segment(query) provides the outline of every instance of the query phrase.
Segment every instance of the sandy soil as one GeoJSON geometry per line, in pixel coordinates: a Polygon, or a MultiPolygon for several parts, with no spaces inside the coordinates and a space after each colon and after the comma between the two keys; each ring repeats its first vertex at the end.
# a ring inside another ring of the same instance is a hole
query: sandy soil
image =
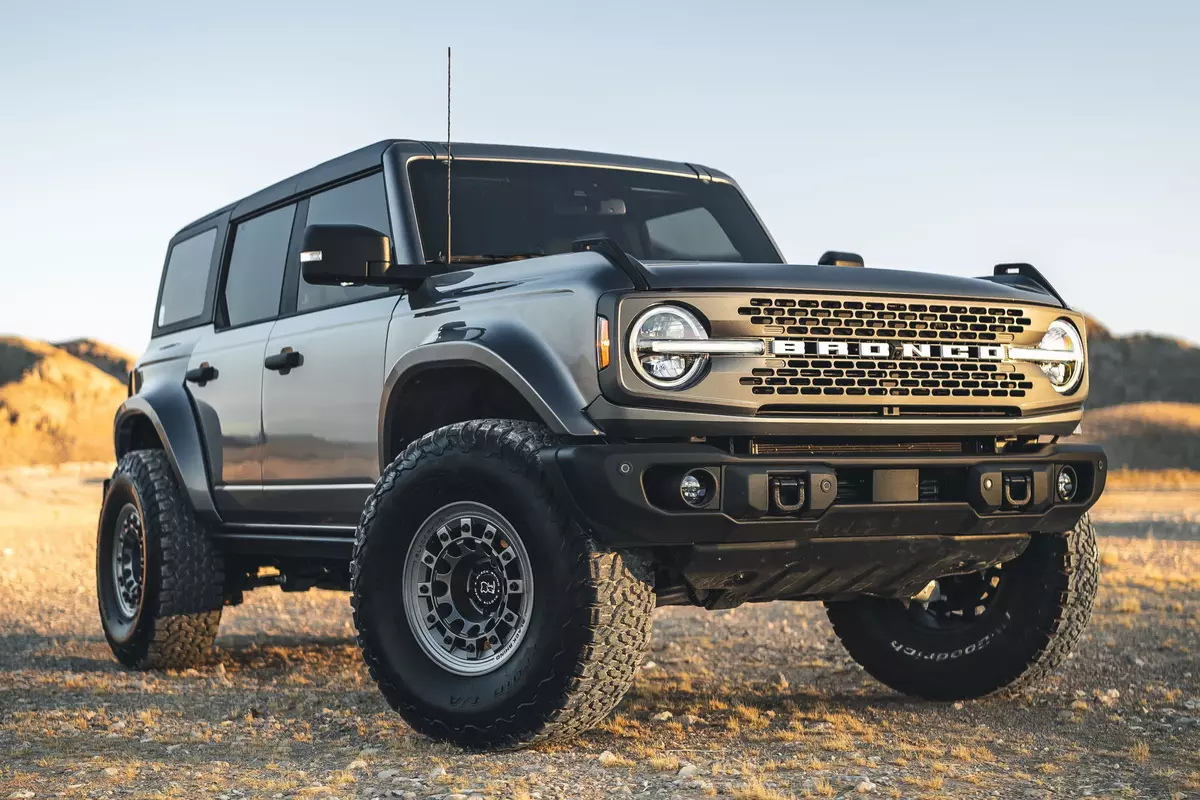
{"type": "Polygon", "coordinates": [[[874,682],[844,655],[818,605],[776,603],[721,612],[669,607],[656,613],[654,642],[634,691],[604,726],[571,745],[507,754],[466,754],[415,736],[378,696],[355,650],[346,595],[317,591],[291,596],[266,588],[226,614],[214,665],[178,674],[130,673],[116,667],[100,632],[94,600],[94,523],[104,466],[0,471],[0,798],[65,797],[472,797],[728,796],[746,798],[830,796],[931,797],[1200,797],[1200,488],[1114,490],[1098,509],[1104,572],[1096,613],[1084,643],[1061,673],[1031,694],[941,706],[905,699],[874,682]]]}

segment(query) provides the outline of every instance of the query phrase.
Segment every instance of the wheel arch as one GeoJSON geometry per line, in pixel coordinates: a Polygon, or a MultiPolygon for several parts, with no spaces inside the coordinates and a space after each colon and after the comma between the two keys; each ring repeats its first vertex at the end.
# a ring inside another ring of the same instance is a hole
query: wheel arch
{"type": "Polygon", "coordinates": [[[181,489],[199,516],[213,520],[219,520],[210,489],[209,472],[201,436],[197,426],[190,398],[181,386],[172,391],[163,387],[156,391],[132,396],[120,406],[114,420],[114,450],[117,460],[134,449],[158,449],[165,453],[181,489]]]}
{"type": "Polygon", "coordinates": [[[555,370],[551,360],[542,360],[528,377],[490,347],[469,340],[428,344],[411,350],[394,365],[385,384],[379,419],[380,467],[382,471],[408,442],[431,430],[447,425],[479,418],[509,418],[541,423],[558,435],[595,436],[600,432],[584,414],[581,395],[568,374],[555,370]]]}

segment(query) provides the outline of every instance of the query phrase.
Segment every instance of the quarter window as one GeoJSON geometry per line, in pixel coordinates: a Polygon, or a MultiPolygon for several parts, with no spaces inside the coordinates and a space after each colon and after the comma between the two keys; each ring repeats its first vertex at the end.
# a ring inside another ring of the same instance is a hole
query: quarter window
{"type": "MultiPolygon", "coordinates": [[[[380,173],[325,191],[310,198],[306,224],[349,224],[365,226],[391,236],[383,177],[380,173]]],[[[368,286],[345,287],[307,284],[301,276],[296,310],[303,311],[340,304],[386,292],[388,287],[368,286]]]]}
{"type": "Polygon", "coordinates": [[[213,228],[177,243],[172,247],[168,258],[157,317],[157,326],[166,327],[196,319],[205,312],[208,282],[217,230],[213,228]]]}
{"type": "Polygon", "coordinates": [[[274,318],[279,312],[283,277],[296,206],[290,205],[238,224],[235,230],[232,253],[230,257],[222,303],[224,322],[231,327],[274,318]]]}

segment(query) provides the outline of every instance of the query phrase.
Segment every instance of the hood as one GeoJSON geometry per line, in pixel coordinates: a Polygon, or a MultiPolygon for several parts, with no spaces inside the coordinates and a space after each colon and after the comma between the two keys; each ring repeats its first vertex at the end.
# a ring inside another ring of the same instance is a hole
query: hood
{"type": "Polygon", "coordinates": [[[769,264],[697,262],[649,262],[643,262],[651,289],[660,290],[742,290],[768,290],[810,292],[881,294],[1023,302],[1062,307],[1060,302],[1034,282],[1018,275],[1007,275],[972,278],[890,269],[769,264]]]}

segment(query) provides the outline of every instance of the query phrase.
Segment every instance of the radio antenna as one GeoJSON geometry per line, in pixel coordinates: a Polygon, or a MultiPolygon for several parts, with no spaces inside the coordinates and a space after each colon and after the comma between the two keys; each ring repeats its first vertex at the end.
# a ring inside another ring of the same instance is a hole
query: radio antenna
{"type": "Polygon", "coordinates": [[[451,251],[451,165],[452,158],[451,149],[451,47],[447,46],[447,131],[446,138],[447,160],[447,205],[446,209],[447,217],[446,266],[450,266],[452,262],[451,251]]]}

